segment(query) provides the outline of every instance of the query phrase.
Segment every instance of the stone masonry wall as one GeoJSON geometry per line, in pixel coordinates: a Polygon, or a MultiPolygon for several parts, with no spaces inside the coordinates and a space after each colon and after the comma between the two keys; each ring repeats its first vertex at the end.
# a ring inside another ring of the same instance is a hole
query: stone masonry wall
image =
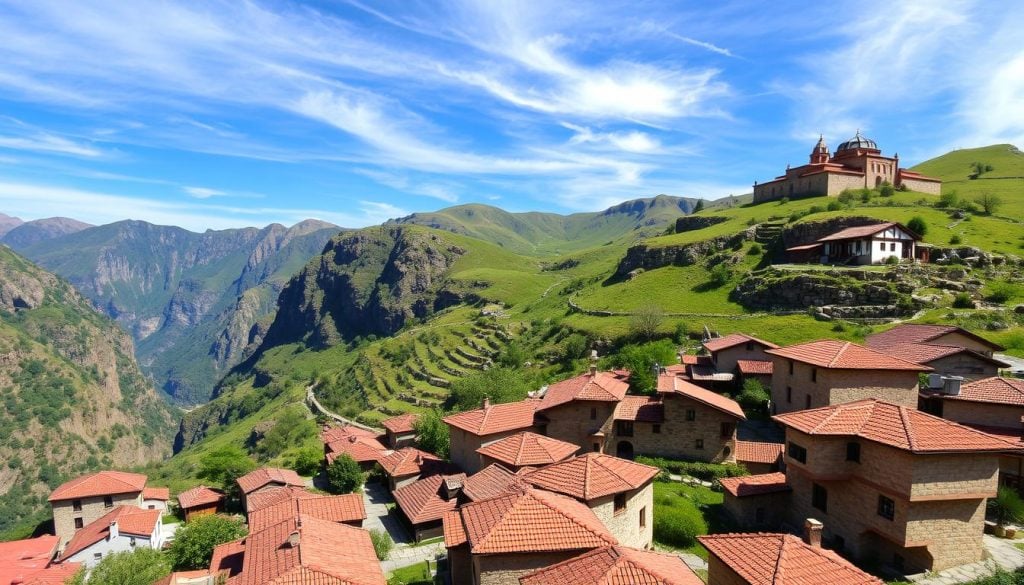
{"type": "Polygon", "coordinates": [[[74,523],[74,518],[81,518],[84,526],[98,519],[111,511],[116,506],[132,506],[141,507],[142,501],[140,492],[132,494],[121,494],[112,496],[113,503],[111,507],[104,506],[104,497],[86,498],[81,499],[81,511],[73,511],[73,500],[65,500],[52,503],[52,507],[55,531],[60,540],[57,548],[62,549],[73,536],[76,531],[74,523]]]}
{"type": "Polygon", "coordinates": [[[602,453],[610,448],[615,452],[611,442],[612,426],[612,420],[615,404],[607,402],[574,401],[542,411],[540,413],[548,419],[545,434],[550,437],[581,446],[581,453],[593,450],[591,435],[597,431],[604,432],[605,438],[601,444],[602,453]],[[595,416],[591,417],[592,408],[595,416]]]}
{"type": "Polygon", "coordinates": [[[1024,407],[989,403],[972,402],[952,399],[944,399],[942,406],[943,418],[957,422],[991,426],[997,426],[1018,429],[1022,428],[1022,417],[1024,417],[1024,407]]]}
{"type": "MultiPolygon", "coordinates": [[[[615,441],[630,441],[634,446],[635,453],[671,458],[713,462],[735,462],[735,434],[736,418],[704,404],[678,395],[664,395],[663,400],[665,417],[659,434],[650,433],[650,424],[634,423],[634,437],[615,437],[615,441]],[[721,437],[722,423],[731,423],[734,431],[727,437],[721,437]],[[686,420],[687,410],[693,410],[695,420],[691,421],[686,420]],[[697,440],[703,441],[703,448],[697,448],[697,440]]],[[[611,452],[614,453],[614,444],[611,452]]]]}
{"type": "Polygon", "coordinates": [[[586,503],[605,526],[622,545],[641,549],[649,549],[653,544],[653,481],[638,489],[626,493],[626,508],[617,514],[614,511],[614,496],[609,496],[586,503]],[[645,519],[645,526],[641,528],[640,523],[641,509],[645,519]]]}
{"type": "Polygon", "coordinates": [[[522,554],[473,555],[473,560],[479,580],[478,585],[519,585],[519,577],[534,570],[567,560],[585,552],[581,550],[573,551],[548,553],[522,554]]]}

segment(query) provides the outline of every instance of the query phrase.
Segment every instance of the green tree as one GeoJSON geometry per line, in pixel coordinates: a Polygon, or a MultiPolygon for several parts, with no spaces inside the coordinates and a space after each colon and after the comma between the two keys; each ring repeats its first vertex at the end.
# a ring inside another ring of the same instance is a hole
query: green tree
{"type": "Polygon", "coordinates": [[[732,277],[732,271],[726,262],[721,262],[710,269],[708,282],[711,286],[718,288],[728,283],[732,277]]]}
{"type": "Polygon", "coordinates": [[[297,408],[287,408],[276,417],[274,425],[257,444],[256,450],[262,459],[266,460],[280,455],[289,448],[303,444],[305,440],[315,437],[317,433],[316,425],[313,420],[306,418],[305,414],[297,408]]]}
{"type": "Polygon", "coordinates": [[[702,198],[697,200],[692,210],[692,213],[699,213],[705,209],[705,200],[702,198]]]}
{"type": "Polygon", "coordinates": [[[508,368],[520,368],[526,360],[527,356],[526,352],[518,342],[513,341],[506,346],[496,359],[498,365],[508,368]]]}
{"type": "Polygon", "coordinates": [[[989,192],[985,192],[979,197],[975,201],[982,209],[986,215],[992,215],[996,213],[1003,203],[1001,198],[989,192]]]}
{"type": "Polygon", "coordinates": [[[632,335],[639,339],[646,340],[652,340],[657,336],[658,330],[664,320],[664,312],[659,306],[648,303],[637,308],[633,313],[630,319],[629,329],[632,335]]]}
{"type": "Polygon", "coordinates": [[[433,409],[420,415],[414,425],[417,445],[421,449],[443,458],[448,458],[450,446],[449,426],[443,422],[441,412],[437,409],[433,409]]]}
{"type": "MultiPolygon", "coordinates": [[[[144,547],[128,552],[119,552],[106,555],[96,565],[89,574],[88,585],[150,585],[171,573],[171,565],[167,556],[156,550],[144,547]]],[[[82,585],[86,583],[84,570],[76,574],[67,584],[71,585],[82,585]]]]}
{"type": "Polygon", "coordinates": [[[484,398],[489,398],[492,403],[514,402],[526,398],[529,391],[533,389],[533,378],[521,370],[507,367],[493,367],[487,370],[480,371],[458,379],[453,382],[450,389],[449,405],[455,410],[460,411],[479,408],[484,398]]]}
{"type": "Polygon", "coordinates": [[[323,453],[322,449],[315,447],[307,447],[302,449],[296,454],[292,463],[291,468],[300,475],[305,476],[310,476],[318,474],[323,457],[323,453]]]}
{"type": "Polygon", "coordinates": [[[573,333],[563,340],[561,346],[563,362],[570,362],[574,360],[586,357],[589,346],[588,340],[584,335],[577,333],[573,333]]]}
{"type": "Polygon", "coordinates": [[[655,364],[663,366],[676,363],[677,359],[676,353],[677,349],[673,342],[668,339],[650,343],[627,345],[611,357],[611,361],[614,366],[627,369],[631,372],[630,381],[632,390],[640,392],[651,392],[655,390],[657,381],[653,369],[655,364]]]}
{"type": "Polygon", "coordinates": [[[335,494],[344,494],[353,493],[361,488],[365,479],[362,470],[357,462],[353,458],[346,454],[342,454],[333,461],[327,468],[328,491],[335,494]]]}
{"type": "Polygon", "coordinates": [[[927,224],[921,216],[915,216],[909,220],[906,227],[921,236],[926,235],[928,228],[927,224]]]}
{"type": "Polygon", "coordinates": [[[998,489],[996,497],[988,500],[988,507],[999,526],[1003,526],[1007,523],[1018,522],[1024,521],[1024,500],[1013,488],[1002,486],[998,489]]]}
{"type": "Polygon", "coordinates": [[[209,567],[214,548],[218,545],[242,538],[247,532],[241,521],[230,517],[215,514],[204,516],[191,520],[177,531],[168,551],[174,570],[193,570],[209,567]]]}
{"type": "Polygon", "coordinates": [[[200,468],[198,476],[203,479],[207,479],[223,488],[229,496],[236,499],[240,499],[240,492],[237,482],[237,478],[256,469],[257,465],[242,448],[232,445],[227,445],[205,454],[200,460],[200,468]]]}
{"type": "Polygon", "coordinates": [[[760,381],[754,378],[748,378],[744,380],[741,392],[738,401],[744,409],[759,411],[764,411],[770,398],[769,392],[760,381]]]}

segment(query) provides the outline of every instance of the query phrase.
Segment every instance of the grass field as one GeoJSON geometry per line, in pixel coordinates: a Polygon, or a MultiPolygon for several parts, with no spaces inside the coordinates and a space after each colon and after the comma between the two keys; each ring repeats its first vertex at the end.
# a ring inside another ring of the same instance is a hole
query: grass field
{"type": "MultiPolygon", "coordinates": [[[[731,528],[726,519],[722,508],[723,494],[701,486],[692,486],[682,483],[656,481],[654,485],[654,517],[656,522],[672,508],[687,514],[696,514],[703,518],[707,528],[699,534],[726,532],[731,528]]],[[[705,548],[697,542],[685,548],[678,548],[666,543],[658,542],[659,548],[689,552],[707,560],[708,553],[705,548]]]]}

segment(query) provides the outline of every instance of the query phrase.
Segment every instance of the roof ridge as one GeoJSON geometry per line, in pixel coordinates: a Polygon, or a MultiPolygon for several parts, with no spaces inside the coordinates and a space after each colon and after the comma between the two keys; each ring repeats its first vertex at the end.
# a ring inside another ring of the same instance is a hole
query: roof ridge
{"type": "Polygon", "coordinates": [[[901,405],[897,405],[904,433],[911,451],[916,451],[916,441],[911,431],[911,426],[909,418],[909,414],[905,406],[901,405]]]}
{"type": "Polygon", "coordinates": [[[848,341],[843,343],[843,344],[833,357],[833,358],[829,363],[829,368],[835,367],[836,363],[838,363],[840,357],[844,354],[851,344],[852,343],[848,341]]]}
{"type": "MultiPolygon", "coordinates": [[[[527,492],[527,496],[541,504],[576,525],[584,529],[589,532],[594,533],[593,528],[584,524],[574,517],[568,514],[564,511],[558,508],[554,507],[543,501],[534,494],[527,492]]],[[[565,498],[572,503],[576,503],[593,513],[590,509],[583,504],[566,496],[560,495],[549,491],[550,496],[556,498],[565,498]]],[[[604,525],[595,515],[598,525],[602,527],[612,540],[610,542],[606,541],[610,545],[617,544],[617,540],[604,525]]],[[[605,540],[603,536],[600,539],[605,540]]]]}
{"type": "MultiPolygon", "coordinates": [[[[598,464],[604,469],[616,477],[622,482],[628,486],[633,485],[620,474],[603,463],[601,463],[596,461],[594,462],[598,464]]],[[[599,457],[595,457],[594,460],[600,459],[599,457]]]]}
{"type": "Polygon", "coordinates": [[[786,534],[779,534],[780,539],[780,543],[778,555],[776,558],[775,569],[773,573],[772,584],[775,585],[781,585],[784,583],[783,572],[783,560],[786,555],[788,539],[786,534]]]}

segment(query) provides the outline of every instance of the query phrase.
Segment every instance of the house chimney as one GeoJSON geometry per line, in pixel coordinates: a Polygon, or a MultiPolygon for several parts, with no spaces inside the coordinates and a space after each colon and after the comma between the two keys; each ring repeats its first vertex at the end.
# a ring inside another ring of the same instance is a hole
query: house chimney
{"type": "Polygon", "coordinates": [[[482,401],[482,408],[486,410],[486,409],[490,408],[491,404],[489,396],[485,396],[482,401]]]}
{"type": "Polygon", "coordinates": [[[593,377],[597,375],[597,367],[596,363],[592,363],[590,366],[590,376],[593,377]]]}
{"type": "Polygon", "coordinates": [[[108,538],[110,541],[119,537],[119,531],[118,524],[116,520],[115,520],[110,523],[109,527],[108,538]]]}
{"type": "Polygon", "coordinates": [[[804,541],[810,546],[816,548],[821,548],[822,539],[823,523],[813,518],[809,518],[805,520],[804,535],[804,541]]]}
{"type": "Polygon", "coordinates": [[[287,541],[287,545],[291,548],[295,548],[299,545],[300,541],[300,533],[297,529],[289,534],[287,541]]]}

